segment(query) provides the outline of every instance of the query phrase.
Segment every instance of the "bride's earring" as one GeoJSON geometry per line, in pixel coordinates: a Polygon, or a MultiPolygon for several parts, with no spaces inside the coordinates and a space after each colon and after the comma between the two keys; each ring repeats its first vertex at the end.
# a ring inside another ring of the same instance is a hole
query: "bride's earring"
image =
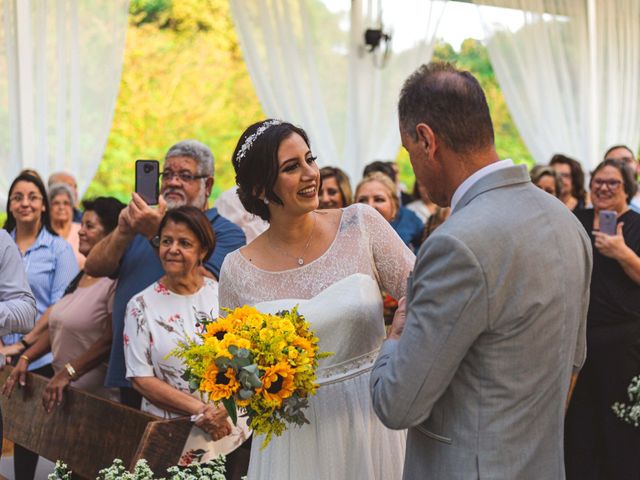
{"type": "Polygon", "coordinates": [[[264,204],[267,205],[269,204],[269,200],[265,197],[263,200],[264,204]]]}

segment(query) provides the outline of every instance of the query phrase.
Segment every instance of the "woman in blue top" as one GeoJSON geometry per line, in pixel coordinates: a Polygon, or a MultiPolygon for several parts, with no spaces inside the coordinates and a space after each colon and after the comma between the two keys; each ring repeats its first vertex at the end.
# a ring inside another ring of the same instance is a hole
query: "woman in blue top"
{"type": "MultiPolygon", "coordinates": [[[[21,174],[12,183],[9,191],[7,207],[7,218],[4,227],[10,234],[19,248],[29,284],[36,300],[37,320],[48,307],[60,299],[68,285],[78,272],[78,265],[70,244],[56,234],[50,225],[49,206],[45,187],[39,179],[29,174],[21,174]]],[[[38,456],[16,444],[14,452],[14,460],[15,478],[26,479],[33,479],[38,456]]],[[[50,377],[54,374],[51,365],[51,354],[42,357],[30,365],[29,371],[50,377]]],[[[26,350],[28,346],[20,334],[10,334],[2,337],[3,344],[7,345],[22,342],[26,350]]]]}

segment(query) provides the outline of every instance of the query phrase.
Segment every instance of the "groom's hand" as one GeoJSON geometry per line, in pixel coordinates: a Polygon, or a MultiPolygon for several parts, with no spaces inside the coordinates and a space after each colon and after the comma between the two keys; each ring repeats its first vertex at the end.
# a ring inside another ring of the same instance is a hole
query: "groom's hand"
{"type": "Polygon", "coordinates": [[[404,328],[406,312],[406,297],[402,297],[398,303],[398,307],[396,311],[390,328],[388,334],[387,339],[399,339],[401,335],[404,328]]]}

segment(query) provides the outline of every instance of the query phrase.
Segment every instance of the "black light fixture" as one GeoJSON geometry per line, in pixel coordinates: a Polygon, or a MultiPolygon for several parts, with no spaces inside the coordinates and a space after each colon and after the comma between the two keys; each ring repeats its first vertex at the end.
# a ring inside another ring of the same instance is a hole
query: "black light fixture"
{"type": "Polygon", "coordinates": [[[364,36],[365,40],[365,44],[368,48],[369,53],[375,50],[379,47],[382,40],[388,43],[391,39],[390,35],[386,34],[380,29],[366,29],[364,36]]]}
{"type": "Polygon", "coordinates": [[[382,28],[378,28],[374,29],[370,28],[364,32],[364,41],[368,51],[372,56],[375,66],[383,69],[390,53],[392,35],[384,32],[382,28]],[[376,56],[375,52],[379,49],[382,42],[384,42],[384,50],[380,56],[376,56]]]}

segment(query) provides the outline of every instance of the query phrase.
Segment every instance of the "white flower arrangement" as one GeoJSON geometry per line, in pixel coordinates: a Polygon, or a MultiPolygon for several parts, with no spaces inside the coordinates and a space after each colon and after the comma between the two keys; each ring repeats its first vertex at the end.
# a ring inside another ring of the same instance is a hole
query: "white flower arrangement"
{"type": "Polygon", "coordinates": [[[617,402],[612,405],[612,409],[617,416],[625,422],[630,424],[636,427],[640,427],[640,375],[633,377],[627,389],[630,404],[628,404],[617,402]]]}
{"type": "MultiPolygon", "coordinates": [[[[216,458],[208,462],[201,464],[192,464],[186,467],[181,467],[175,466],[167,469],[168,477],[156,478],[144,459],[139,460],[136,464],[133,472],[127,471],[122,460],[116,458],[112,465],[99,471],[96,480],[225,480],[225,457],[221,455],[216,458]]],[[[55,469],[53,473],[48,476],[48,480],[72,480],[72,474],[67,465],[58,460],[55,465],[55,469]]]]}

